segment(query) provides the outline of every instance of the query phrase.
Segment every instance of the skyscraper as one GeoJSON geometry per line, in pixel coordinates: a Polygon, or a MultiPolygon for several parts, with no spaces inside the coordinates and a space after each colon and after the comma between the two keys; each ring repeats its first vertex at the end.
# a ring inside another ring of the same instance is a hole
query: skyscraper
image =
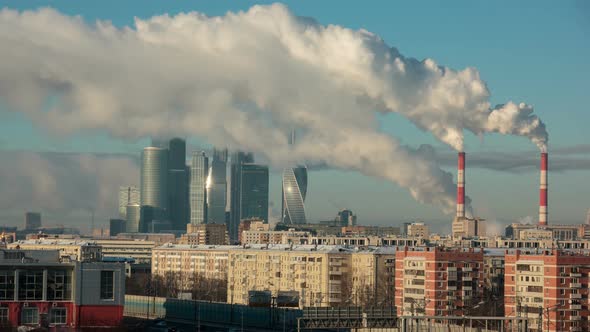
{"type": "Polygon", "coordinates": [[[153,220],[163,220],[167,219],[168,205],[168,150],[164,148],[152,147],[145,147],[142,153],[141,162],[140,194],[141,208],[148,207],[151,213],[147,214],[141,214],[142,218],[139,226],[140,231],[144,231],[153,220]],[[149,220],[145,218],[149,215],[149,220]]]}
{"type": "Polygon", "coordinates": [[[305,208],[304,203],[307,190],[307,168],[304,166],[299,166],[297,167],[284,169],[282,179],[282,222],[286,224],[306,224],[305,208]]]}
{"type": "MultiPolygon", "coordinates": [[[[282,181],[282,206],[281,221],[286,224],[306,224],[305,208],[304,204],[306,196],[308,179],[307,168],[303,164],[295,167],[286,168],[283,170],[282,181]]],[[[289,142],[291,146],[295,144],[295,130],[292,130],[289,142]]]]}
{"type": "Polygon", "coordinates": [[[242,164],[241,167],[240,204],[240,219],[253,218],[259,218],[268,223],[269,191],[269,170],[267,166],[255,164],[242,164]]]}
{"type": "Polygon", "coordinates": [[[140,223],[141,223],[141,208],[139,204],[131,204],[126,207],[126,219],[125,226],[126,232],[131,233],[136,233],[142,231],[140,223]]]}
{"type": "Polygon", "coordinates": [[[212,224],[225,224],[225,215],[227,203],[227,160],[228,154],[227,150],[215,150],[213,152],[213,156],[210,165],[207,181],[207,223],[212,224]]]}
{"type": "Polygon", "coordinates": [[[190,185],[190,223],[194,225],[207,223],[207,208],[206,185],[208,173],[208,159],[204,152],[193,153],[191,162],[190,185]]]}
{"type": "Polygon", "coordinates": [[[189,175],[186,168],[186,144],[184,140],[179,138],[174,138],[169,141],[168,164],[168,213],[172,229],[179,230],[186,230],[186,225],[189,221],[189,175]]]}
{"type": "Polygon", "coordinates": [[[25,217],[25,229],[28,230],[33,230],[41,227],[41,213],[35,212],[26,212],[25,217]]]}
{"type": "Polygon", "coordinates": [[[241,165],[245,163],[254,163],[253,153],[238,152],[232,153],[230,171],[231,175],[230,180],[230,214],[229,218],[228,231],[231,243],[238,241],[238,230],[241,219],[240,207],[241,185],[241,165]]]}
{"type": "Polygon", "coordinates": [[[140,186],[141,190],[140,197],[141,205],[154,207],[162,209],[167,209],[168,161],[168,150],[163,148],[151,147],[145,147],[142,153],[141,173],[140,186]]]}
{"type": "Polygon", "coordinates": [[[126,213],[127,205],[134,204],[140,204],[140,193],[139,189],[135,186],[119,186],[119,214],[121,218],[126,219],[126,213]]]}

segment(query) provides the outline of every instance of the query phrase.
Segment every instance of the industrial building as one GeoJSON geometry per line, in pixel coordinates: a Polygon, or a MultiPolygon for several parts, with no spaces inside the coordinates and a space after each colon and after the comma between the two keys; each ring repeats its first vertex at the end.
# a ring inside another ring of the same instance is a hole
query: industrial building
{"type": "Polygon", "coordinates": [[[115,327],[120,325],[123,315],[125,283],[124,265],[98,262],[85,262],[63,259],[58,250],[20,250],[0,249],[0,316],[4,322],[13,327],[21,326],[36,327],[115,327]]]}

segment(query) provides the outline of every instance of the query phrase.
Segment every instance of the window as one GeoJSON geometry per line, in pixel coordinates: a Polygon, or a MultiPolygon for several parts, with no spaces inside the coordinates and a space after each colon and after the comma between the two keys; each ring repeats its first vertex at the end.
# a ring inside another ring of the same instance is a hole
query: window
{"type": "Polygon", "coordinates": [[[49,270],[48,273],[48,277],[47,284],[48,290],[47,294],[48,300],[66,300],[70,299],[71,295],[71,279],[68,272],[64,270],[49,270]]]}
{"type": "Polygon", "coordinates": [[[101,275],[100,294],[100,299],[113,299],[114,297],[114,271],[101,271],[101,275]]]}
{"type": "Polygon", "coordinates": [[[50,323],[58,325],[59,324],[66,324],[67,310],[66,308],[52,308],[50,312],[50,323]]]}
{"type": "Polygon", "coordinates": [[[34,307],[26,307],[22,309],[21,319],[21,323],[24,324],[38,324],[39,320],[38,308],[34,307]]]}
{"type": "Polygon", "coordinates": [[[10,271],[4,271],[0,272],[0,300],[14,300],[14,273],[10,271]]]}
{"type": "Polygon", "coordinates": [[[41,300],[43,291],[43,271],[24,271],[19,274],[19,295],[18,293],[19,300],[41,300]]]}
{"type": "Polygon", "coordinates": [[[6,307],[0,307],[0,323],[8,323],[8,321],[9,309],[6,307]]]}

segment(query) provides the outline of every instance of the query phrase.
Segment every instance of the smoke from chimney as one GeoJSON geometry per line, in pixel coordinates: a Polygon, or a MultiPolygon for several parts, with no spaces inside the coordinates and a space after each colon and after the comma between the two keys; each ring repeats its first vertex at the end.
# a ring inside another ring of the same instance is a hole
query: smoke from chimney
{"type": "Polygon", "coordinates": [[[548,155],[546,151],[541,153],[540,178],[540,193],[539,216],[539,226],[546,226],[547,224],[548,211],[547,207],[548,199],[548,173],[547,175],[548,169],[548,155]]]}
{"type": "Polygon", "coordinates": [[[460,218],[461,217],[465,217],[465,158],[465,152],[458,152],[458,165],[457,188],[457,210],[456,217],[460,218]]]}

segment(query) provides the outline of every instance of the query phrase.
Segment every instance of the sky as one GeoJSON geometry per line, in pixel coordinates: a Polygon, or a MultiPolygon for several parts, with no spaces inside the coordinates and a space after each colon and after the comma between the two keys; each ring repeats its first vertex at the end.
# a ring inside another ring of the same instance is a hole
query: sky
{"type": "MultiPolygon", "coordinates": [[[[550,173],[549,220],[554,223],[582,223],[590,206],[590,169],[585,162],[590,158],[589,112],[585,96],[590,85],[590,43],[590,5],[585,1],[496,1],[492,2],[382,1],[347,3],[332,1],[284,2],[295,15],[313,18],[323,25],[339,25],[353,30],[365,29],[379,36],[389,45],[395,47],[404,55],[418,59],[431,58],[441,65],[456,69],[476,67],[490,91],[492,106],[510,100],[531,104],[548,129],[550,157],[562,158],[563,169],[550,173]]],[[[506,223],[537,216],[539,175],[534,156],[539,150],[526,138],[491,134],[479,137],[467,132],[465,142],[467,156],[467,194],[471,197],[475,214],[494,222],[506,223]],[[470,154],[479,157],[490,155],[508,161],[521,158],[528,160],[522,168],[489,168],[486,160],[469,169],[470,154]]],[[[354,171],[329,168],[310,171],[306,206],[309,220],[333,219],[339,209],[348,208],[356,212],[360,224],[397,225],[405,221],[423,220],[434,225],[435,229],[448,230],[452,216],[444,213],[435,205],[419,203],[403,188],[394,183],[354,171]]],[[[125,155],[138,156],[142,147],[148,144],[148,138],[121,139],[99,129],[62,135],[45,129],[22,113],[15,112],[0,98],[0,150],[8,151],[24,160],[43,151],[42,158],[54,167],[65,160],[62,156],[81,154],[97,160],[74,161],[86,168],[78,177],[96,176],[100,163],[108,164],[125,155]]],[[[89,25],[98,20],[111,21],[116,27],[133,26],[134,17],[146,19],[156,15],[196,11],[211,16],[225,15],[229,11],[240,11],[265,2],[233,1],[166,2],[126,1],[77,2],[69,1],[0,1],[0,8],[23,10],[51,7],[67,16],[80,15],[89,25]]],[[[47,211],[42,211],[51,224],[75,224],[87,222],[89,213],[78,200],[69,207],[70,199],[76,192],[50,205],[41,203],[45,195],[23,193],[7,199],[23,183],[0,178],[2,189],[0,223],[20,225],[25,210],[48,205],[47,211]]],[[[398,114],[387,113],[379,116],[380,130],[397,136],[401,143],[416,148],[422,144],[429,144],[435,147],[443,168],[454,174],[451,149],[398,114]]],[[[97,225],[116,215],[116,192],[109,193],[100,187],[88,195],[88,205],[99,210],[97,225]]],[[[85,185],[101,187],[106,182],[125,181],[138,184],[139,180],[132,164],[126,163],[125,170],[107,181],[109,174],[102,171],[96,182],[85,185]]],[[[280,171],[271,175],[271,201],[280,209],[280,171]]],[[[56,171],[48,175],[57,191],[77,178],[67,181],[56,171]]],[[[196,136],[188,139],[194,149],[208,145],[207,138],[196,136]]],[[[3,158],[0,162],[0,172],[16,167],[3,158]]]]}

